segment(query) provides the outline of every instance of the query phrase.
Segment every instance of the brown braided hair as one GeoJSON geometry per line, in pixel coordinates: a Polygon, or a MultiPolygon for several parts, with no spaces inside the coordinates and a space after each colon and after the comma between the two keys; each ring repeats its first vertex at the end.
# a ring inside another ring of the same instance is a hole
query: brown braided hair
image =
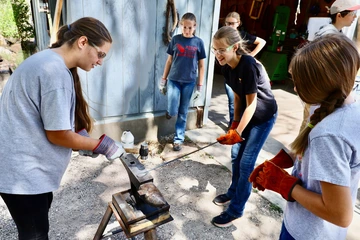
{"type": "MultiPolygon", "coordinates": [[[[360,66],[360,59],[358,51],[353,42],[343,34],[328,34],[313,41],[297,51],[290,63],[289,67],[294,83],[297,92],[302,101],[309,104],[320,104],[320,106],[310,118],[310,125],[314,126],[330,114],[337,108],[341,107],[347,97],[350,93],[353,87],[356,75],[360,66]]],[[[292,151],[297,154],[303,154],[308,145],[308,136],[312,128],[307,126],[299,134],[291,145],[292,151]]]]}
{"type": "MultiPolygon", "coordinates": [[[[56,48],[62,46],[63,44],[67,44],[71,47],[81,36],[85,36],[89,39],[87,40],[97,46],[102,46],[106,42],[112,43],[112,39],[109,32],[102,22],[94,18],[90,17],[85,17],[79,19],[71,24],[61,26],[57,34],[57,41],[52,44],[50,48],[56,48]]],[[[73,67],[75,68],[70,69],[73,77],[76,96],[75,117],[75,131],[78,131],[84,128],[89,132],[91,132],[93,125],[93,120],[90,115],[89,111],[89,107],[83,95],[79,76],[77,72],[77,67],[73,67]]]]}

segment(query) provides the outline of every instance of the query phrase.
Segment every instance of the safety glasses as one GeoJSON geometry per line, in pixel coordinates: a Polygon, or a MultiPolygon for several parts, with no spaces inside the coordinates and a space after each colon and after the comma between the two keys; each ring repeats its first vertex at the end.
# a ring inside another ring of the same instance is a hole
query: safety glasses
{"type": "Polygon", "coordinates": [[[98,54],[98,58],[102,59],[106,57],[106,53],[102,51],[101,50],[99,47],[94,44],[90,42],[89,43],[90,45],[96,49],[98,54]]]}

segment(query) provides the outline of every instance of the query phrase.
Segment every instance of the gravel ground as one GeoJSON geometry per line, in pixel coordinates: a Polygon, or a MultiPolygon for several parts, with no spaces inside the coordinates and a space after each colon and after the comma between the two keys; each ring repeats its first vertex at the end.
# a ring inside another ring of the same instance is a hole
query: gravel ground
{"type": "MultiPolygon", "coordinates": [[[[154,179],[154,183],[162,193],[170,206],[170,213],[174,220],[158,227],[157,234],[159,239],[240,239],[278,239],[282,218],[282,211],[254,191],[247,204],[244,216],[234,222],[233,226],[224,229],[215,227],[210,222],[212,218],[225,209],[213,204],[212,199],[217,195],[225,192],[231,180],[231,174],[229,170],[219,163],[211,156],[200,151],[181,159],[151,170],[163,162],[158,153],[151,155],[147,160],[142,162],[154,179]]],[[[106,210],[107,202],[111,201],[112,194],[129,189],[129,183],[128,176],[120,160],[110,162],[100,155],[97,159],[86,158],[74,153],[71,162],[63,179],[60,189],[54,192],[54,199],[50,212],[50,239],[62,240],[67,239],[92,239],[106,210]]],[[[0,198],[0,239],[17,239],[17,230],[4,204],[0,198]]],[[[120,230],[119,225],[113,215],[105,232],[120,230]]],[[[126,239],[125,233],[121,232],[104,238],[108,240],[115,240],[126,239]]],[[[144,239],[143,235],[139,234],[133,239],[144,239]]],[[[154,149],[152,153],[161,151],[162,146],[158,149],[154,149]]]]}

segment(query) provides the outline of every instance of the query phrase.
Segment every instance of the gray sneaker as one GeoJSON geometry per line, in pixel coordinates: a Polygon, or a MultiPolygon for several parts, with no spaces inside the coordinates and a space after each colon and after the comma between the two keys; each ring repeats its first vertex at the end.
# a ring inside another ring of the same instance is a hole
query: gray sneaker
{"type": "Polygon", "coordinates": [[[173,148],[174,151],[180,151],[182,148],[181,144],[179,143],[174,143],[173,148]]]}

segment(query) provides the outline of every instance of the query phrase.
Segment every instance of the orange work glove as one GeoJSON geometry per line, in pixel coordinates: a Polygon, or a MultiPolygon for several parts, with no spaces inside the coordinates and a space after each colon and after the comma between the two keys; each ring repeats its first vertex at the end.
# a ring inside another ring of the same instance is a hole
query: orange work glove
{"type": "Polygon", "coordinates": [[[221,135],[221,136],[217,138],[217,140],[220,144],[231,145],[232,145],[236,143],[242,142],[244,140],[239,134],[236,130],[230,130],[226,133],[228,134],[221,135]]]}
{"type": "Polygon", "coordinates": [[[277,166],[272,162],[268,161],[265,161],[263,170],[259,172],[258,177],[256,177],[256,183],[262,186],[263,188],[274,191],[280,194],[285,199],[289,201],[295,201],[291,196],[292,191],[296,184],[301,184],[301,180],[293,176],[289,175],[286,171],[281,168],[277,166]]]}
{"type": "Polygon", "coordinates": [[[230,129],[228,130],[235,130],[238,126],[240,121],[236,121],[234,120],[231,125],[230,129]]]}
{"type": "MultiPolygon", "coordinates": [[[[292,158],[286,153],[284,149],[281,149],[273,158],[269,160],[271,162],[281,168],[289,168],[293,166],[294,164],[292,158]]],[[[257,184],[256,182],[256,178],[258,175],[261,170],[262,172],[263,166],[264,168],[264,163],[262,163],[254,169],[249,178],[249,182],[251,182],[254,188],[256,188],[260,190],[260,191],[264,191],[265,190],[262,186],[257,184]]]]}

